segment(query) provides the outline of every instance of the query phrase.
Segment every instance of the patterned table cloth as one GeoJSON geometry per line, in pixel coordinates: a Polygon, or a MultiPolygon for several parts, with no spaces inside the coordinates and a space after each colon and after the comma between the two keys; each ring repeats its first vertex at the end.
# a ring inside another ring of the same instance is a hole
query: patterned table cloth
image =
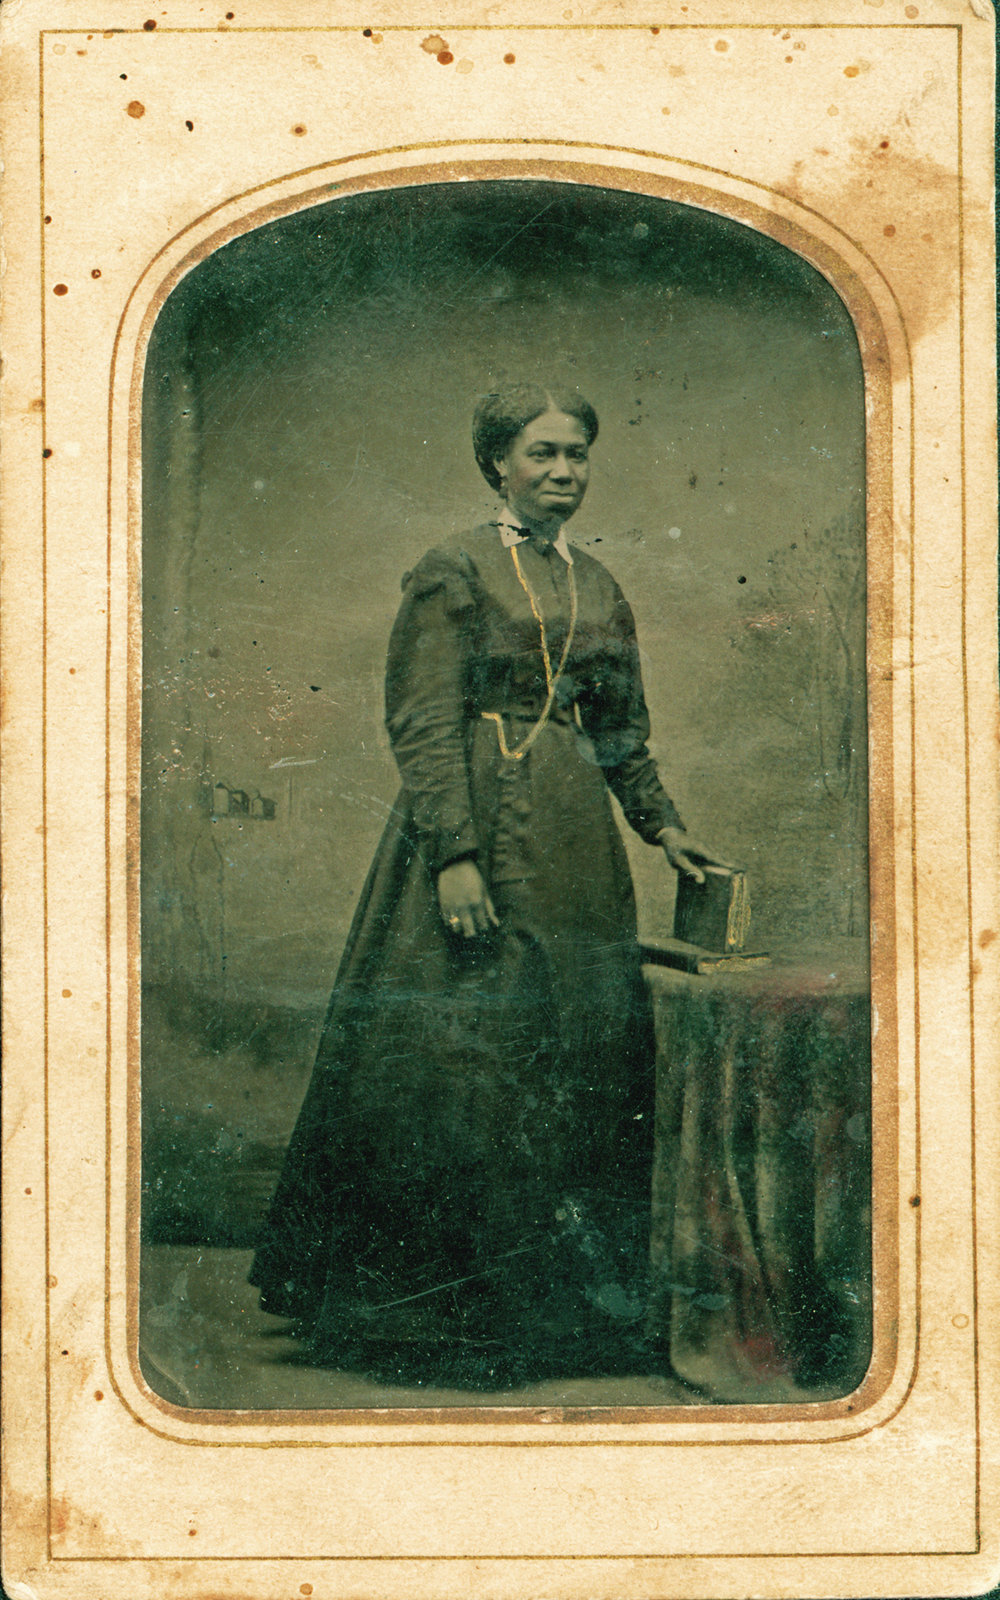
{"type": "Polygon", "coordinates": [[[658,1042],[657,1139],[653,1201],[651,1325],[655,1334],[668,1336],[673,1369],[713,1401],[744,1402],[826,1398],[851,1392],[862,1380],[871,1355],[871,1051],[867,950],[852,940],[815,957],[776,958],[770,967],[697,976],[662,967],[645,967],[653,999],[658,1042]]]}

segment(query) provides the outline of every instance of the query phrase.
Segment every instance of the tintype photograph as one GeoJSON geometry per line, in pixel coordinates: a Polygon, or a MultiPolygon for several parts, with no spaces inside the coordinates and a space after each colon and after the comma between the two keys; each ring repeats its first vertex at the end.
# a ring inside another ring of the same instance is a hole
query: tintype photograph
{"type": "Polygon", "coordinates": [[[831,284],[783,244],[703,208],[594,186],[479,179],[333,198],[247,232],[193,268],[162,305],[150,342],[143,387],[142,1370],[154,1391],[199,1408],[545,1403],[641,1405],[824,1400],[857,1388],[871,1358],[864,379],[853,321],[831,284]]]}
{"type": "Polygon", "coordinates": [[[686,0],[658,10],[574,0],[358,11],[349,0],[157,0],[24,0],[0,6],[0,315],[4,1165],[4,1588],[19,1600],[467,1600],[685,1600],[981,1593],[1000,1573],[996,1376],[1000,976],[995,417],[994,18],[985,0],[686,0]]]}

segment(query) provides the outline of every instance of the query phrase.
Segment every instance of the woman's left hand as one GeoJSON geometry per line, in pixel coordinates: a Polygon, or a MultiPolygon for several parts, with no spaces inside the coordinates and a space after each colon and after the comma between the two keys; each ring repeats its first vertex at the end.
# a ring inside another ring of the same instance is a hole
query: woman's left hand
{"type": "Polygon", "coordinates": [[[734,864],[724,860],[713,851],[688,835],[682,828],[666,827],[658,834],[658,841],[665,853],[670,864],[675,870],[685,873],[699,883],[705,882],[705,869],[714,869],[729,872],[737,870],[734,864]]]}

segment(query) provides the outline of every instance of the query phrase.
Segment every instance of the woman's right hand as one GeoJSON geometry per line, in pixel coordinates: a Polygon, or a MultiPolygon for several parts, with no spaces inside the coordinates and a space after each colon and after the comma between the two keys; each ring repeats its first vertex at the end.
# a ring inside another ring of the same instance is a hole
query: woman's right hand
{"type": "Polygon", "coordinates": [[[479,869],[474,860],[465,859],[450,864],[440,871],[437,884],[439,904],[444,921],[450,932],[469,938],[488,932],[490,928],[499,926],[499,920],[479,869]]]}

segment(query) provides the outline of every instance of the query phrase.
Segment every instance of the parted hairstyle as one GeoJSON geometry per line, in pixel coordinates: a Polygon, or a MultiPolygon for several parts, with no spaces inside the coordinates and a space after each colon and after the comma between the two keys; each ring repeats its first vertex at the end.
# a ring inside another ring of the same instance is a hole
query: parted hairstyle
{"type": "Polygon", "coordinates": [[[598,419],[594,408],[578,391],[522,382],[484,396],[476,405],[473,421],[473,443],[477,464],[490,486],[497,492],[501,486],[501,479],[494,462],[504,457],[510,444],[529,423],[550,410],[574,417],[582,426],[590,446],[598,435],[598,419]]]}

